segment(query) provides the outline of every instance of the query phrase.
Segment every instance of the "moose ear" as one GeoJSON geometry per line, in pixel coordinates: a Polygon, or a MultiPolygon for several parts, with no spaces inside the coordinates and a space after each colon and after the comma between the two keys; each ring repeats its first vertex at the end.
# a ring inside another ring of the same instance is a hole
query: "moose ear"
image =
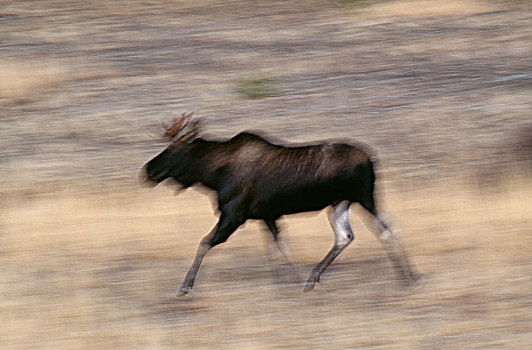
{"type": "Polygon", "coordinates": [[[175,119],[171,125],[162,125],[165,130],[163,137],[166,139],[172,139],[189,123],[192,118],[193,112],[191,112],[187,114],[183,113],[181,118],[175,119]]]}
{"type": "Polygon", "coordinates": [[[193,121],[191,125],[191,131],[192,131],[197,134],[201,131],[202,123],[201,124],[201,119],[197,119],[193,121]]]}
{"type": "Polygon", "coordinates": [[[196,120],[191,123],[190,122],[189,131],[180,139],[184,142],[189,143],[196,139],[200,132],[200,124],[201,126],[200,120],[196,120]]]}
{"type": "Polygon", "coordinates": [[[182,129],[189,123],[193,116],[194,112],[190,112],[188,113],[184,112],[181,119],[182,121],[181,129],[182,129]]]}

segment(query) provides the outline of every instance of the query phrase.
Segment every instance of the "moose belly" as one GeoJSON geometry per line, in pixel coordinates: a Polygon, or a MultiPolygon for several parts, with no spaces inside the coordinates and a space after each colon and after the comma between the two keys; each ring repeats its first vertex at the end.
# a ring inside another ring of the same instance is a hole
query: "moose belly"
{"type": "Polygon", "coordinates": [[[321,210],[326,207],[338,201],[350,198],[343,198],[347,196],[336,189],[330,188],[313,188],[312,190],[306,191],[285,191],[267,196],[258,196],[257,200],[252,205],[250,209],[252,218],[258,219],[269,218],[276,218],[283,215],[304,212],[321,210]]]}

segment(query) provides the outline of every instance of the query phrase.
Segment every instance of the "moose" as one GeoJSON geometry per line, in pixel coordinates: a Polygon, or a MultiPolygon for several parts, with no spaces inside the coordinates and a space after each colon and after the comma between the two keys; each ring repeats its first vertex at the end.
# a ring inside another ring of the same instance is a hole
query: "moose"
{"type": "Polygon", "coordinates": [[[199,184],[216,191],[219,219],[213,230],[200,241],[194,260],[182,284],[178,296],[186,295],[191,289],[203,258],[210,249],[226,241],[230,235],[249,219],[262,220],[270,231],[279,250],[284,253],[279,240],[279,231],[276,221],[284,215],[312,211],[318,211],[330,206],[328,217],[334,233],[334,245],[320,262],[314,267],[303,290],[312,291],[324,271],[344,249],[355,239],[349,223],[349,208],[352,203],[358,203],[370,213],[378,238],[385,249],[399,278],[406,282],[414,282],[420,275],[411,267],[407,256],[398,239],[390,227],[383,219],[376,206],[374,190],[376,177],[374,168],[375,164],[365,146],[344,143],[326,142],[302,146],[284,146],[270,142],[252,132],[242,132],[226,141],[205,140],[199,137],[200,119],[193,120],[191,114],[184,114],[165,130],[164,138],[170,141],[168,147],[143,166],[144,181],[154,186],[166,179],[173,179],[184,188],[199,184]]]}

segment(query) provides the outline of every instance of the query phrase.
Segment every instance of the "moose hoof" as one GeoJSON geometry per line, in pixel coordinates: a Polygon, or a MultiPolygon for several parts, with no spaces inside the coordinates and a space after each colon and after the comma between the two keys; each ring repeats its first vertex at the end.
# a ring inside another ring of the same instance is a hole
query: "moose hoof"
{"type": "Polygon", "coordinates": [[[416,282],[423,277],[423,273],[414,273],[406,275],[398,276],[398,283],[406,287],[412,286],[416,284],[416,282]]]}
{"type": "Polygon", "coordinates": [[[304,289],[303,292],[307,292],[313,289],[314,288],[316,283],[319,283],[319,277],[313,277],[311,276],[308,281],[307,281],[304,289]]]}
{"type": "Polygon", "coordinates": [[[315,284],[313,283],[309,283],[307,282],[303,290],[303,292],[308,292],[312,290],[314,288],[315,284]]]}
{"type": "Polygon", "coordinates": [[[177,295],[178,298],[183,297],[187,295],[190,289],[191,288],[185,287],[180,289],[177,295]]]}
{"type": "Polygon", "coordinates": [[[418,272],[413,274],[412,275],[412,282],[415,282],[421,279],[424,275],[423,273],[418,272]]]}
{"type": "Polygon", "coordinates": [[[418,284],[418,281],[423,277],[423,273],[415,273],[411,275],[409,279],[406,283],[408,286],[412,286],[418,284]]]}

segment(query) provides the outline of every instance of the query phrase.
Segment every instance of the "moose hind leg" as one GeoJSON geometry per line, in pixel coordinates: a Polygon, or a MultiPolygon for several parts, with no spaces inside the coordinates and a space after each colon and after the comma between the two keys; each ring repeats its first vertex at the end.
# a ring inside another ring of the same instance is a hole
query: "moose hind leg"
{"type": "Polygon", "coordinates": [[[409,283],[418,280],[421,276],[411,264],[410,264],[408,256],[399,238],[396,234],[379,214],[375,214],[375,221],[374,225],[379,233],[378,238],[382,245],[385,249],[399,278],[403,281],[409,283]]]}
{"type": "Polygon", "coordinates": [[[345,248],[355,239],[349,223],[349,207],[352,202],[346,201],[341,201],[333,206],[331,211],[329,213],[329,220],[334,232],[335,238],[334,245],[327,254],[315,267],[312,271],[306,283],[304,290],[305,292],[314,289],[315,283],[319,283],[320,276],[323,272],[345,248]]]}
{"type": "Polygon", "coordinates": [[[194,261],[189,269],[180,289],[177,295],[178,297],[186,295],[193,287],[195,278],[204,257],[209,250],[216,245],[225,242],[232,233],[239,227],[241,223],[233,220],[229,220],[226,215],[222,214],[219,221],[215,228],[200,241],[194,261]]]}
{"type": "Polygon", "coordinates": [[[272,235],[277,251],[284,261],[288,264],[292,264],[290,256],[291,256],[289,247],[287,245],[283,240],[279,238],[279,230],[275,220],[271,219],[264,219],[265,222],[269,231],[272,235]]]}

